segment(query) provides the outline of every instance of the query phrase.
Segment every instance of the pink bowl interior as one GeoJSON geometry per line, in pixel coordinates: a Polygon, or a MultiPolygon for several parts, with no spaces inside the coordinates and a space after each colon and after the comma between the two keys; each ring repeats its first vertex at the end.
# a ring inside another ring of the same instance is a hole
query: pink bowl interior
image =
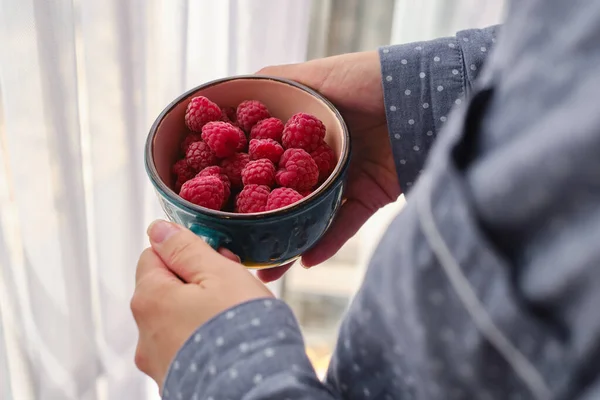
{"type": "Polygon", "coordinates": [[[332,175],[321,187],[326,187],[340,170],[340,159],[347,144],[342,125],[335,112],[329,107],[327,103],[307,92],[290,84],[266,78],[235,78],[230,80],[219,82],[200,89],[188,95],[184,100],[179,102],[168,112],[164,116],[157,126],[157,130],[153,140],[152,152],[154,163],[160,178],[172,191],[174,187],[174,179],[171,173],[171,166],[181,157],[180,150],[180,143],[188,132],[184,119],[185,112],[190,99],[197,96],[205,96],[222,107],[235,107],[244,100],[258,100],[266,105],[272,116],[279,118],[285,123],[293,114],[300,112],[311,114],[318,118],[325,124],[327,131],[325,140],[334,150],[338,158],[338,164],[332,175]]]}

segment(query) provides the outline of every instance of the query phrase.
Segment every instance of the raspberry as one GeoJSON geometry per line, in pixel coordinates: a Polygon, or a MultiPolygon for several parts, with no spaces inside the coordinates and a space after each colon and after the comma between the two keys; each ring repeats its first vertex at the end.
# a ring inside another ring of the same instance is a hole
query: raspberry
{"type": "Polygon", "coordinates": [[[225,107],[221,108],[221,110],[222,114],[221,119],[222,121],[227,122],[235,123],[237,119],[236,116],[236,109],[233,107],[225,107]]]}
{"type": "Polygon", "coordinates": [[[185,154],[190,144],[201,140],[201,134],[192,132],[191,131],[184,139],[181,144],[181,148],[183,153],[185,154]]]}
{"type": "Polygon", "coordinates": [[[279,143],[274,140],[270,139],[251,139],[249,147],[249,155],[252,160],[256,160],[265,158],[271,160],[274,164],[278,163],[284,151],[282,147],[279,143]]]}
{"type": "Polygon", "coordinates": [[[331,147],[327,143],[323,142],[319,147],[311,153],[311,157],[313,158],[319,169],[319,182],[324,182],[329,176],[335,167],[337,163],[337,159],[335,153],[331,147]]]}
{"type": "Polygon", "coordinates": [[[250,139],[271,139],[281,143],[282,133],[284,129],[284,124],[279,118],[271,117],[260,121],[253,126],[250,132],[250,139]]]}
{"type": "Polygon", "coordinates": [[[306,197],[307,197],[314,191],[310,190],[308,191],[306,191],[300,192],[300,194],[303,198],[306,197]]]}
{"type": "Polygon", "coordinates": [[[285,207],[292,204],[297,202],[303,199],[302,195],[293,189],[287,188],[277,188],[272,191],[269,195],[266,205],[266,211],[270,211],[285,207]]]}
{"type": "Polygon", "coordinates": [[[197,205],[215,210],[220,210],[225,202],[225,186],[219,177],[213,176],[204,176],[202,177],[196,177],[184,183],[181,189],[180,194],[181,197],[197,205]]]}
{"type": "Polygon", "coordinates": [[[265,209],[269,195],[270,189],[268,186],[252,184],[244,187],[237,197],[236,202],[236,211],[239,213],[246,213],[263,212],[265,209]]]}
{"type": "Polygon", "coordinates": [[[214,165],[205,168],[196,175],[197,177],[210,176],[216,176],[220,178],[223,182],[225,185],[229,186],[230,184],[229,178],[227,176],[223,171],[221,167],[216,165],[214,165]]]}
{"type": "Polygon", "coordinates": [[[280,169],[276,174],[276,182],[281,186],[291,188],[301,192],[307,191],[311,189],[318,183],[319,171],[317,164],[307,152],[301,149],[288,149],[283,154],[280,160],[279,165],[280,169]]]}
{"type": "Polygon", "coordinates": [[[176,179],[175,188],[178,193],[183,184],[187,181],[193,178],[195,174],[195,172],[187,163],[186,159],[181,159],[174,164],[172,168],[172,172],[175,176],[176,179]]]}
{"type": "Polygon", "coordinates": [[[227,175],[223,173],[222,168],[218,166],[210,166],[205,168],[196,175],[196,177],[213,176],[219,177],[223,183],[225,187],[225,202],[229,198],[231,191],[231,184],[227,175]]]}
{"type": "Polygon", "coordinates": [[[214,121],[206,124],[202,129],[202,138],[208,145],[218,158],[224,158],[228,157],[234,154],[240,145],[241,136],[245,137],[242,131],[238,128],[229,123],[220,121],[214,121]]]}
{"type": "Polygon", "coordinates": [[[271,186],[275,183],[275,172],[276,172],[274,164],[269,159],[261,159],[259,160],[251,161],[243,168],[241,175],[244,186],[252,184],[271,186]]]}
{"type": "Polygon", "coordinates": [[[222,115],[221,109],[214,103],[205,97],[199,96],[191,99],[187,107],[185,115],[185,122],[189,129],[195,132],[201,132],[203,126],[207,123],[213,121],[218,121],[222,115]]]}
{"type": "Polygon", "coordinates": [[[190,144],[186,153],[186,159],[189,166],[196,171],[199,171],[207,167],[215,164],[217,160],[215,155],[209,147],[204,141],[194,142],[195,143],[190,144]]]}
{"type": "Polygon", "coordinates": [[[268,110],[265,105],[258,101],[254,100],[248,100],[244,101],[238,105],[236,114],[237,118],[237,122],[239,123],[241,128],[245,130],[246,132],[250,132],[253,126],[262,120],[270,117],[270,114],[268,110]]]}
{"type": "Polygon", "coordinates": [[[299,148],[311,152],[315,150],[321,143],[325,137],[326,129],[325,125],[318,119],[311,115],[303,113],[299,113],[292,116],[285,125],[282,137],[282,144],[286,149],[293,148],[299,148]]]}
{"type": "Polygon", "coordinates": [[[244,168],[250,160],[248,154],[242,153],[237,153],[232,156],[223,160],[220,164],[224,172],[228,177],[233,187],[242,187],[242,182],[241,173],[244,168]]]}

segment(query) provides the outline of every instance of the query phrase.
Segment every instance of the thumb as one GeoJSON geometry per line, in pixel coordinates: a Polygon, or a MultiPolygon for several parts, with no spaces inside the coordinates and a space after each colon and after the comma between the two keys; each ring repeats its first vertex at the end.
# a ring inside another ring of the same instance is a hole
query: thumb
{"type": "Polygon", "coordinates": [[[302,63],[289,64],[270,66],[263,68],[256,73],[259,75],[273,76],[292,80],[298,82],[318,91],[322,90],[323,86],[331,73],[333,65],[334,65],[331,59],[324,59],[320,60],[314,60],[302,63]]]}
{"type": "Polygon", "coordinates": [[[217,264],[221,267],[222,262],[231,262],[222,257],[199,237],[189,230],[170,222],[159,220],[152,223],[148,229],[148,234],[152,248],[170,270],[177,275],[184,281],[190,283],[198,283],[203,272],[210,270],[217,264]]]}
{"type": "Polygon", "coordinates": [[[297,75],[302,68],[302,64],[283,64],[279,65],[275,65],[267,66],[263,68],[256,72],[256,74],[261,75],[268,75],[282,77],[287,77],[292,78],[297,75]]]}

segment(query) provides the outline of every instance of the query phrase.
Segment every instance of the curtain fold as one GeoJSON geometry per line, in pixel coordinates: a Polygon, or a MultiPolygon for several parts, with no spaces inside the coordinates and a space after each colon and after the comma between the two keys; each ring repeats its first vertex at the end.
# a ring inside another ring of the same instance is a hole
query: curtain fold
{"type": "Polygon", "coordinates": [[[4,325],[2,321],[2,313],[0,309],[0,354],[3,354],[0,357],[0,398],[7,400],[12,400],[11,387],[9,376],[9,369],[7,359],[4,355],[6,354],[7,350],[5,344],[6,341],[4,333],[4,325]]]}
{"type": "Polygon", "coordinates": [[[87,233],[81,164],[77,90],[73,44],[73,10],[70,3],[50,4],[42,0],[2,3],[3,51],[1,57],[5,142],[9,159],[10,182],[19,232],[8,232],[20,236],[21,248],[13,250],[21,254],[11,260],[21,301],[20,314],[24,340],[29,348],[28,360],[32,382],[51,398],[69,398],[94,399],[93,384],[98,373],[90,304],[90,275],[86,267],[88,259],[87,233]]]}
{"type": "Polygon", "coordinates": [[[0,134],[0,230],[1,312],[10,314],[0,339],[0,396],[7,399],[10,388],[14,399],[142,399],[147,397],[147,381],[132,363],[138,334],[128,306],[134,285],[134,270],[138,255],[146,245],[145,228],[152,219],[163,216],[143,168],[143,147],[148,129],[162,108],[183,91],[209,80],[229,75],[254,72],[265,65],[305,60],[311,0],[130,0],[69,0],[50,2],[43,0],[0,0],[0,134]],[[3,351],[7,336],[15,351],[3,351]]]}

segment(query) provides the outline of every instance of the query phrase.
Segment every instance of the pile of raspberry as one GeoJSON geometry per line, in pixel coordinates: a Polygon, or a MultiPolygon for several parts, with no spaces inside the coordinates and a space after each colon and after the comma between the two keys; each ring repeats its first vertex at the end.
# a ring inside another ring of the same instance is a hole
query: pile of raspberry
{"type": "Polygon", "coordinates": [[[296,203],[308,195],[331,174],[337,162],[334,152],[324,140],[326,131],[324,124],[314,116],[303,113],[295,114],[285,122],[272,116],[265,105],[255,100],[244,101],[236,107],[220,107],[206,97],[199,96],[191,99],[185,114],[185,122],[189,131],[181,143],[181,150],[184,157],[175,163],[172,168],[175,180],[175,189],[181,197],[197,205],[212,209],[241,213],[251,213],[275,210],[296,203]]]}

